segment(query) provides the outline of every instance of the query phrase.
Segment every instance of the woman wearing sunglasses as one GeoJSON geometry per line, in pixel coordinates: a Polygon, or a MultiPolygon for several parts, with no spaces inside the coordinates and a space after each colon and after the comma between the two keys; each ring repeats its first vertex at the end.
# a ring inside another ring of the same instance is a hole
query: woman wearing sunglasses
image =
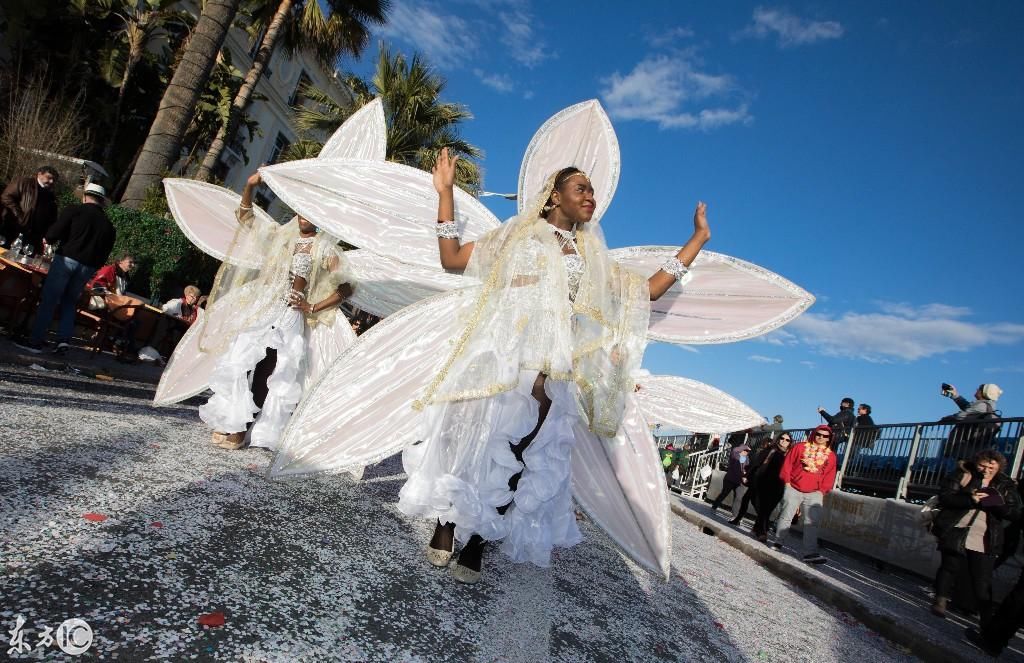
{"type": "Polygon", "coordinates": [[[780,473],[788,452],[792,444],[792,436],[788,433],[782,433],[775,443],[762,452],[763,456],[757,459],[751,489],[754,493],[753,501],[757,513],[757,517],[752,531],[755,537],[763,543],[767,543],[767,532],[771,514],[782,499],[785,486],[780,477],[780,473]]]}
{"type": "Polygon", "coordinates": [[[827,561],[818,551],[817,525],[822,516],[824,495],[833,488],[837,467],[836,456],[830,447],[834,431],[828,426],[823,424],[814,429],[809,439],[793,446],[787,454],[779,475],[784,484],[783,507],[777,525],[777,536],[774,547],[781,549],[791,526],[792,520],[798,511],[802,514],[803,536],[803,561],[813,564],[821,564],[827,561]]]}

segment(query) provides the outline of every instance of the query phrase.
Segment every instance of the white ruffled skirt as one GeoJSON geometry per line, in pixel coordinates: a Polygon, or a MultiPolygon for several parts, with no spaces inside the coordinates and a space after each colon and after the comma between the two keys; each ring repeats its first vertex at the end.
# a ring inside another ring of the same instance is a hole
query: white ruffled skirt
{"type": "Polygon", "coordinates": [[[571,455],[574,442],[573,425],[579,418],[572,383],[547,380],[544,387],[552,405],[540,431],[524,452],[520,463],[510,449],[536,427],[540,406],[531,394],[537,371],[521,371],[517,388],[490,398],[439,404],[428,408],[423,441],[403,452],[403,462],[409,478],[401,490],[398,508],[407,515],[456,523],[456,536],[465,543],[473,533],[489,541],[502,540],[501,550],[515,562],[528,562],[547,567],[554,546],[567,547],[582,541],[572,503],[571,476],[571,455]],[[508,488],[511,476],[522,471],[515,493],[508,488]],[[512,503],[503,515],[496,508],[512,503]]]}
{"type": "Polygon", "coordinates": [[[279,309],[275,309],[262,321],[239,334],[219,360],[210,377],[209,385],[214,394],[206,404],[199,408],[199,416],[209,426],[219,432],[232,433],[244,431],[255,416],[255,423],[249,431],[250,445],[275,449],[279,447],[280,437],[303,392],[303,364],[306,354],[305,321],[300,311],[282,305],[279,309]],[[267,383],[268,393],[262,409],[255,405],[251,391],[250,374],[267,353],[267,347],[277,351],[276,366],[267,383]]]}

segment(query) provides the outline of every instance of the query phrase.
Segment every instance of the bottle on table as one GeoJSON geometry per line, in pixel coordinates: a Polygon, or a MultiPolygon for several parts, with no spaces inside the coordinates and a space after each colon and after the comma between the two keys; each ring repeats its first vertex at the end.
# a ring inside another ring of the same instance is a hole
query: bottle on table
{"type": "Polygon", "coordinates": [[[14,259],[19,258],[24,244],[24,238],[23,234],[19,234],[15,241],[11,245],[10,250],[14,259]]]}

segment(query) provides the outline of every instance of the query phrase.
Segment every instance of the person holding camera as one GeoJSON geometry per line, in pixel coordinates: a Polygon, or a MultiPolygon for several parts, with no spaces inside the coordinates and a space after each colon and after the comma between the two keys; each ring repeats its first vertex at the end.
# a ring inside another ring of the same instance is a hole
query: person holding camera
{"type": "Polygon", "coordinates": [[[844,397],[841,401],[839,411],[834,415],[829,414],[823,407],[819,406],[816,410],[836,434],[836,439],[832,441],[833,448],[837,448],[839,444],[845,441],[848,435],[855,425],[855,417],[853,412],[854,400],[850,397],[844,397]]]}
{"type": "Polygon", "coordinates": [[[992,611],[992,578],[994,563],[1004,544],[1004,521],[1016,519],[1021,511],[1021,500],[1013,481],[1005,474],[1006,458],[992,448],[977,453],[970,462],[960,461],[956,471],[944,478],[940,485],[939,500],[939,512],[933,524],[933,532],[937,537],[942,561],[935,580],[935,599],[931,609],[933,614],[944,618],[949,601],[962,568],[966,567],[979,607],[981,624],[987,623],[992,611]]]}
{"type": "Polygon", "coordinates": [[[950,416],[951,419],[960,421],[974,416],[991,414],[996,412],[995,404],[1002,394],[1002,390],[998,385],[991,383],[981,384],[977,389],[974,395],[974,401],[970,402],[958,393],[957,389],[951,384],[943,383],[941,386],[943,395],[952,399],[959,407],[960,411],[950,416]]]}
{"type": "Polygon", "coordinates": [[[973,451],[991,445],[1000,428],[1000,423],[986,423],[985,420],[1000,418],[995,404],[1003,392],[998,385],[990,383],[982,384],[978,387],[974,395],[974,401],[970,402],[959,394],[955,386],[944,382],[941,386],[943,395],[952,399],[961,410],[942,418],[941,422],[955,422],[948,439],[945,453],[946,457],[964,458],[973,451]]]}

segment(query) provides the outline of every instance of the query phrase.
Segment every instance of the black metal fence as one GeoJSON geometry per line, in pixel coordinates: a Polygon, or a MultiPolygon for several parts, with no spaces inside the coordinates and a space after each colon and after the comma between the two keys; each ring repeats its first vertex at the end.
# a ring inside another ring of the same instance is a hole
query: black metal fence
{"type": "MultiPolygon", "coordinates": [[[[958,461],[969,459],[979,450],[994,448],[1008,458],[1007,474],[1016,479],[1020,477],[1024,442],[1024,417],[965,422],[931,422],[883,425],[865,428],[855,428],[835,445],[839,466],[835,488],[848,492],[921,503],[937,493],[941,478],[955,469],[958,461]]],[[[703,467],[727,470],[730,448],[746,442],[755,452],[781,432],[733,433],[719,449],[692,448],[687,460],[678,470],[677,488],[700,498],[709,482],[703,467]]],[[[795,442],[804,441],[806,430],[786,430],[795,442]]],[[[686,436],[677,436],[676,444],[687,443],[686,436]]],[[[659,446],[668,445],[668,438],[658,438],[659,446]]]]}

